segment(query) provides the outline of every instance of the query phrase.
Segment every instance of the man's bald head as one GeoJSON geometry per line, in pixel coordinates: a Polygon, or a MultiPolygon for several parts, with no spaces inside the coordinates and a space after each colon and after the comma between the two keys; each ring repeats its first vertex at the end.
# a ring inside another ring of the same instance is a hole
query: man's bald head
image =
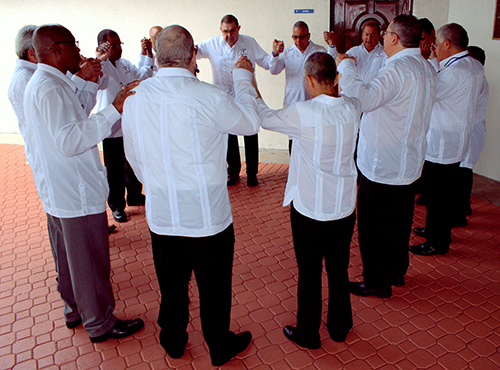
{"type": "Polygon", "coordinates": [[[152,44],[152,46],[155,52],[157,52],[156,42],[157,36],[163,29],[161,26],[155,26],[150,29],[149,34],[152,44]]]}
{"type": "Polygon", "coordinates": [[[69,70],[70,72],[74,73],[79,70],[80,56],[80,49],[76,46],[74,37],[68,29],[60,25],[44,25],[37,28],[33,35],[33,45],[37,56],[38,62],[50,65],[65,73],[69,70]]]}
{"type": "Polygon", "coordinates": [[[167,27],[157,35],[157,59],[160,67],[170,67],[189,68],[194,54],[194,42],[190,33],[183,27],[179,25],[172,25],[167,27]]]}

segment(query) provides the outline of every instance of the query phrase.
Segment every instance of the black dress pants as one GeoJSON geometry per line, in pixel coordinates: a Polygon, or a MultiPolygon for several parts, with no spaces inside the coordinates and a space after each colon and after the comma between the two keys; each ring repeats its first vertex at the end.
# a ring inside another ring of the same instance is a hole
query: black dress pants
{"type": "Polygon", "coordinates": [[[459,167],[457,174],[458,178],[456,186],[458,187],[457,192],[457,203],[458,201],[457,210],[458,214],[454,216],[454,221],[458,224],[466,220],[466,216],[471,213],[470,199],[472,194],[473,178],[473,170],[469,168],[463,167],[459,167]]]}
{"type": "Polygon", "coordinates": [[[234,230],[232,224],[223,231],[213,236],[201,237],[190,237],[159,235],[151,231],[153,257],[161,294],[161,299],[158,323],[161,329],[160,336],[160,344],[166,347],[187,341],[187,327],[189,320],[189,307],[188,286],[192,272],[194,272],[198,287],[200,303],[200,317],[203,334],[209,348],[211,357],[216,357],[225,352],[231,340],[235,336],[229,330],[232,299],[232,269],[234,249],[234,230]]]}
{"type": "Polygon", "coordinates": [[[425,180],[426,184],[425,188],[427,213],[426,222],[426,230],[427,240],[431,245],[435,249],[441,253],[447,253],[451,242],[451,232],[455,215],[459,214],[458,207],[459,188],[457,185],[459,181],[459,163],[449,164],[442,164],[426,161],[424,165],[425,180]]]}
{"type": "Polygon", "coordinates": [[[298,284],[298,305],[296,333],[306,340],[319,340],[319,330],[321,322],[322,304],[322,287],[323,257],[328,277],[328,286],[329,298],[327,321],[327,328],[332,338],[344,338],[353,325],[350,296],[348,284],[348,270],[350,247],[355,221],[355,213],[345,218],[332,221],[318,221],[307,217],[298,212],[292,205],[291,210],[291,223],[294,246],[299,273],[298,284]]]}
{"type": "Polygon", "coordinates": [[[391,287],[397,276],[405,275],[409,265],[409,242],[412,226],[415,195],[413,185],[388,185],[371,181],[362,175],[359,183],[357,203],[359,244],[363,266],[363,276],[366,285],[370,287],[391,287]]]}
{"type": "Polygon", "coordinates": [[[107,171],[107,176],[109,188],[108,205],[112,211],[121,210],[125,210],[125,189],[127,189],[127,202],[136,203],[141,198],[142,188],[142,184],[139,182],[125,156],[123,141],[123,137],[109,138],[103,140],[103,147],[104,161],[107,171]]]}
{"type": "MultiPolygon", "coordinates": [[[[244,136],[246,167],[247,176],[256,176],[258,172],[259,153],[258,140],[258,134],[248,136],[244,136]]],[[[228,176],[235,177],[239,175],[241,168],[241,159],[239,149],[238,139],[236,135],[228,134],[228,150],[227,152],[228,176]]]]}

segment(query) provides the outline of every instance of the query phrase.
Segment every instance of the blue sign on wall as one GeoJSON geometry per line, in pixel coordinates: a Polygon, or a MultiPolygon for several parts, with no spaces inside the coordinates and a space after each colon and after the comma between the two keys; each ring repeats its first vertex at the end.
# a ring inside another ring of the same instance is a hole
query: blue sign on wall
{"type": "Polygon", "coordinates": [[[295,14],[299,14],[314,13],[314,9],[295,9],[294,12],[295,14]]]}

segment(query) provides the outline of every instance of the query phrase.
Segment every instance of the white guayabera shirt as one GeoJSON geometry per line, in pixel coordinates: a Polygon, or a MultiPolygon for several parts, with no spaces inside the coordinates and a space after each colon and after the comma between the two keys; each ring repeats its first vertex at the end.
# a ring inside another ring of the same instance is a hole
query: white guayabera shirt
{"type": "Polygon", "coordinates": [[[257,112],[256,93],[251,84],[252,73],[241,69],[235,69],[232,76],[236,85],[241,84],[245,95],[236,94],[236,99],[212,85],[198,80],[189,70],[182,68],[161,68],[155,76],[144,81],[135,89],[136,94],[126,99],[122,123],[126,156],[140,182],[144,185],[146,200],[146,215],[149,227],[155,234],[195,237],[215,235],[228,227],[233,222],[227,187],[226,155],[227,151],[227,134],[252,135],[259,131],[260,119],[257,112]]]}
{"type": "Polygon", "coordinates": [[[436,71],[421,55],[419,48],[409,48],[401,51],[389,58],[373,80],[367,83],[362,80],[357,73],[353,59],[343,60],[337,69],[341,75],[340,85],[345,95],[358,98],[361,102],[363,114],[360,126],[357,162],[358,167],[364,176],[374,182],[391,185],[409,185],[420,177],[426,151],[426,135],[429,125],[436,88],[436,71]]]}
{"type": "Polygon", "coordinates": [[[279,56],[270,58],[269,67],[270,73],[273,75],[277,75],[285,68],[285,92],[283,105],[285,108],[298,101],[305,101],[311,99],[305,88],[304,77],[303,75],[304,65],[309,56],[316,52],[326,52],[325,48],[310,41],[303,54],[294,44],[284,49],[284,50],[279,56]]]}
{"type": "Polygon", "coordinates": [[[298,102],[282,110],[270,110],[262,100],[258,99],[260,114],[263,128],[289,135],[293,141],[293,149],[291,153],[289,172],[283,206],[288,206],[293,200],[293,205],[296,210],[305,216],[320,221],[328,221],[344,218],[350,215],[354,210],[356,202],[356,183],[357,173],[353,157],[361,110],[361,103],[356,99],[343,96],[336,98],[325,95],[319,95],[313,99],[303,102],[298,102]]]}
{"type": "Polygon", "coordinates": [[[481,63],[469,56],[467,50],[456,54],[440,62],[440,70],[437,77],[436,97],[432,112],[431,121],[427,137],[427,149],[426,160],[434,163],[447,164],[457,163],[464,160],[469,149],[477,103],[484,82],[484,68],[481,63]]]}
{"type": "MultiPolygon", "coordinates": [[[[27,158],[32,170],[38,193],[46,213],[59,218],[72,218],[105,212],[108,189],[105,169],[101,162],[97,145],[110,134],[112,125],[120,118],[120,113],[111,105],[96,114],[88,116],[94,105],[82,103],[77,96],[77,86],[72,80],[55,68],[48,65],[39,63],[35,72],[27,85],[24,97],[24,110],[26,125],[24,139],[29,153],[27,158]]],[[[86,83],[85,88],[94,99],[98,85],[93,83],[86,83]]]]}

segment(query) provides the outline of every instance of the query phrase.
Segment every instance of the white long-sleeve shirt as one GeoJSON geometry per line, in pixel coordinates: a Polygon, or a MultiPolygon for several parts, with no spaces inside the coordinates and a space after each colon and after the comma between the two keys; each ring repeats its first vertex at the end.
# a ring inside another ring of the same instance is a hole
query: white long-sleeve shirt
{"type": "Polygon", "coordinates": [[[144,185],[146,200],[146,215],[150,229],[157,234],[196,237],[213,235],[222,231],[232,223],[232,217],[226,182],[227,178],[226,160],[227,146],[227,133],[239,135],[250,135],[258,133],[260,121],[257,110],[256,94],[251,84],[251,72],[238,69],[233,71],[234,84],[243,84],[241,102],[210,84],[199,81],[189,70],[182,68],[161,68],[155,77],[142,82],[135,90],[136,94],[129,97],[125,103],[123,118],[124,146],[127,158],[140,182],[144,185]]]}
{"type": "Polygon", "coordinates": [[[469,149],[464,160],[460,163],[460,167],[464,167],[472,169],[479,159],[485,144],[486,136],[486,123],[485,118],[489,92],[489,86],[486,78],[484,78],[481,92],[478,99],[474,116],[474,122],[470,145],[469,149]]]}
{"type": "Polygon", "coordinates": [[[358,167],[364,176],[375,182],[392,185],[408,185],[420,177],[426,151],[426,143],[425,136],[428,130],[436,86],[436,73],[432,66],[421,56],[419,48],[410,48],[401,51],[389,58],[373,80],[366,83],[359,77],[353,60],[347,59],[340,63],[338,70],[341,75],[340,85],[345,95],[356,97],[361,101],[363,114],[360,126],[357,160],[358,167]]]}
{"type": "MultiPolygon", "coordinates": [[[[26,126],[24,138],[29,154],[27,158],[32,170],[38,193],[46,213],[58,218],[72,218],[105,212],[108,189],[105,169],[101,162],[97,144],[110,134],[113,123],[121,116],[112,105],[93,115],[88,116],[92,107],[83,107],[76,94],[77,87],[74,82],[55,68],[48,65],[39,63],[35,72],[27,85],[24,97],[24,111],[26,126]]],[[[98,84],[88,83],[85,89],[93,89],[93,94],[97,92],[98,84]]]]}
{"type": "MultiPolygon", "coordinates": [[[[349,49],[346,53],[348,55],[356,58],[356,69],[361,79],[366,83],[370,81],[376,76],[378,71],[383,67],[387,59],[387,56],[382,45],[378,44],[375,47],[371,52],[368,52],[363,44],[356,46],[349,49]]],[[[339,54],[335,46],[333,47],[328,47],[328,53],[336,58],[339,54]]]]}
{"type": "Polygon", "coordinates": [[[293,149],[291,153],[289,172],[284,199],[283,206],[289,205],[292,201],[296,210],[307,217],[321,221],[335,220],[349,216],[354,211],[356,200],[356,181],[357,173],[353,158],[361,110],[361,103],[356,99],[343,96],[336,98],[325,95],[319,95],[313,99],[303,102],[298,102],[282,110],[270,110],[262,100],[258,98],[259,108],[263,128],[289,135],[293,141],[293,149]]]}
{"type": "Polygon", "coordinates": [[[269,70],[271,74],[276,75],[280,73],[285,69],[285,92],[283,105],[285,108],[296,102],[309,100],[310,97],[305,88],[303,72],[305,62],[310,55],[316,52],[326,52],[325,48],[310,41],[306,49],[303,54],[293,43],[293,45],[284,49],[284,50],[279,56],[275,57],[271,56],[269,63],[269,70]]]}
{"type": "MultiPolygon", "coordinates": [[[[112,103],[123,86],[135,80],[143,80],[153,76],[153,70],[152,68],[154,60],[148,56],[140,55],[140,67],[136,66],[127,59],[121,58],[115,62],[116,67],[108,60],[102,63],[103,69],[103,76],[99,83],[99,89],[97,95],[97,111],[104,109],[112,103]]],[[[119,118],[113,127],[112,132],[109,138],[123,137],[121,126],[121,118],[119,118]]]]}
{"type": "Polygon", "coordinates": [[[484,68],[480,62],[469,56],[467,51],[463,51],[439,62],[440,70],[437,77],[436,97],[432,111],[431,121],[427,135],[427,149],[426,160],[434,163],[447,164],[457,163],[464,160],[469,149],[477,101],[483,85],[484,75],[484,68]]]}
{"type": "Polygon", "coordinates": [[[269,58],[273,56],[266,53],[258,44],[255,39],[247,35],[239,34],[238,40],[231,48],[222,35],[216,36],[202,42],[198,46],[197,59],[209,58],[212,70],[212,83],[221,90],[229,94],[234,96],[234,87],[231,73],[233,66],[239,58],[243,55],[247,56],[252,63],[254,68],[256,64],[267,70],[269,69],[269,58]]]}
{"type": "Polygon", "coordinates": [[[28,82],[37,68],[37,64],[24,60],[18,59],[12,76],[10,82],[8,90],[8,97],[18,120],[19,130],[24,138],[25,133],[25,125],[23,97],[28,82]]]}

